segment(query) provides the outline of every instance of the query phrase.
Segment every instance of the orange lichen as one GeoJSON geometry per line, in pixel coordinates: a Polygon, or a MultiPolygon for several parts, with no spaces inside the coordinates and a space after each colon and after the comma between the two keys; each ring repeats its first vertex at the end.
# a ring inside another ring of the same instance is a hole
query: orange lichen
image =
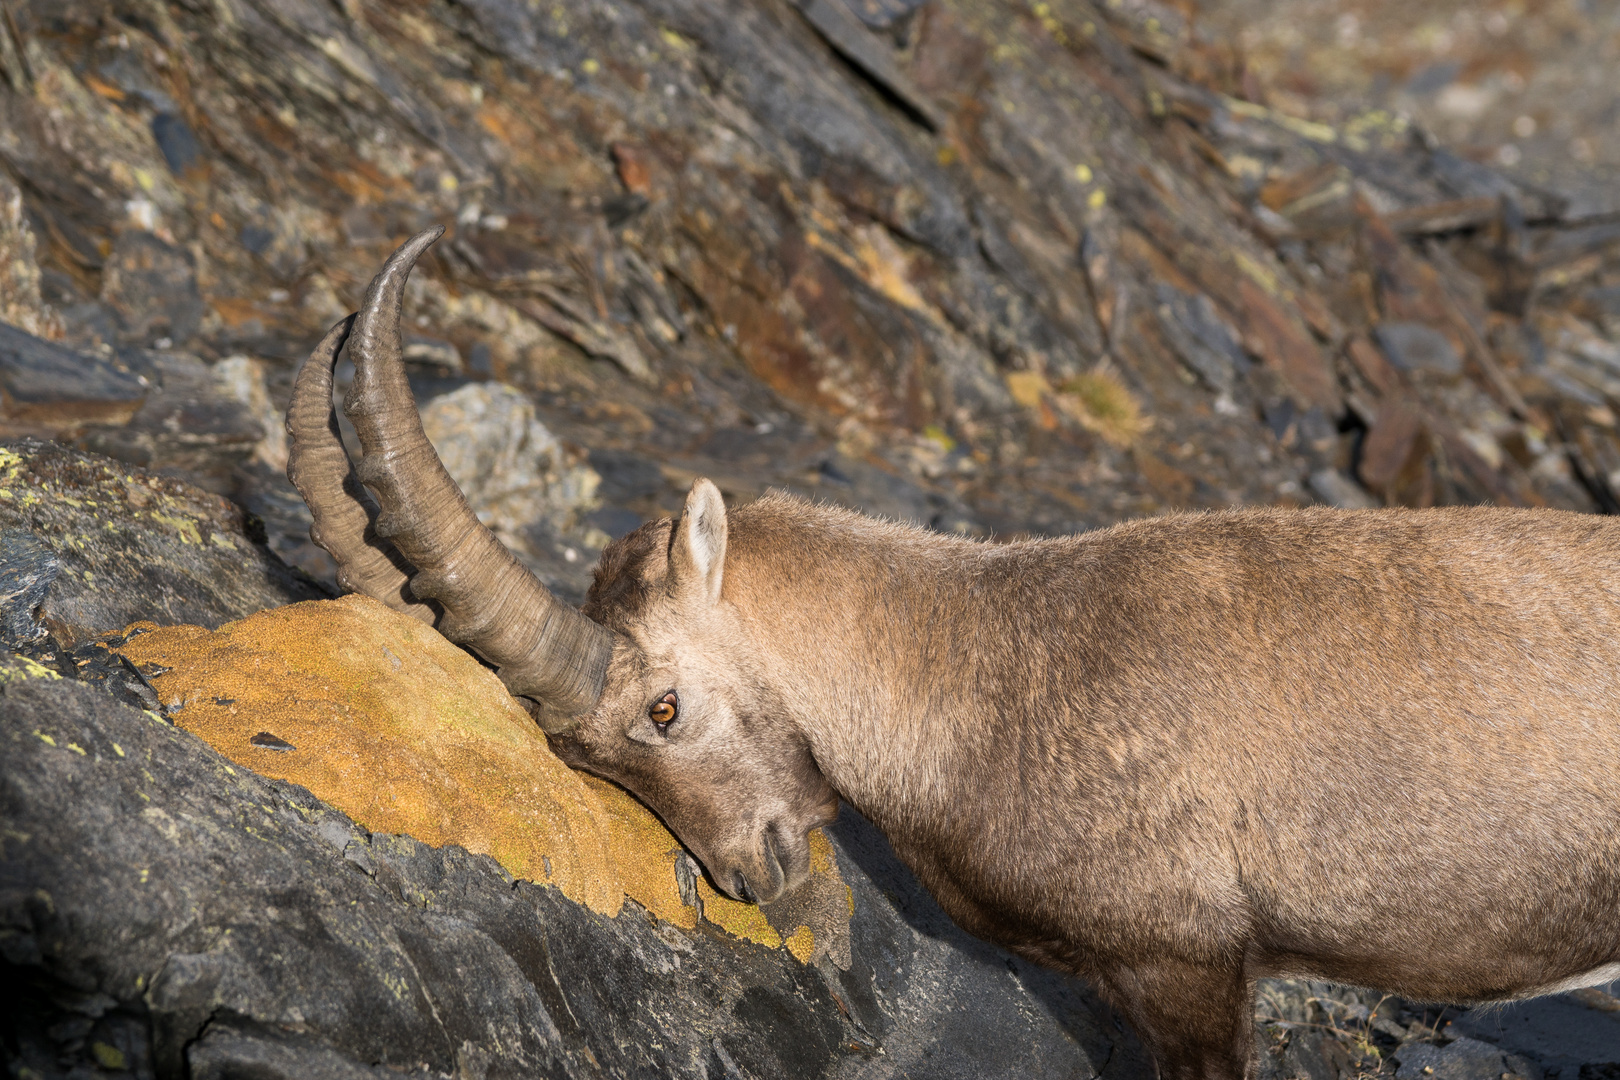
{"type": "MultiPolygon", "coordinates": [[[[681,846],[652,813],[616,786],[567,768],[551,753],[542,733],[491,672],[428,626],[359,595],[262,611],[214,632],[191,626],[159,628],[146,623],[117,650],[134,663],[167,669],[151,681],[178,726],[202,738],[230,760],[268,776],[301,784],[372,831],[407,834],[432,845],[456,844],[491,856],[516,877],[547,883],[596,911],[616,916],[628,895],[658,917],[685,929],[696,927],[698,911],[682,902],[673,865],[681,846]]],[[[704,917],[739,937],[772,947],[795,942],[794,954],[806,962],[816,948],[847,954],[849,912],[843,904],[796,902],[767,913],[721,896],[700,880],[704,917]]],[[[813,877],[804,897],[848,896],[825,836],[811,836],[813,877]]]]}
{"type": "MultiPolygon", "coordinates": [[[[607,915],[617,914],[627,891],[608,825],[611,794],[591,788],[550,753],[536,725],[491,673],[430,628],[365,597],[352,596],[336,601],[314,601],[263,611],[213,632],[185,625],[135,635],[120,651],[134,662],[170,668],[152,683],[179,726],[201,737],[228,758],[265,775],[299,783],[375,832],[406,833],[434,846],[452,843],[492,856],[517,877],[556,884],[565,894],[607,915]],[[261,733],[294,748],[281,750],[261,733]]],[[[661,912],[681,907],[671,875],[667,898],[638,889],[636,899],[661,912]]],[[[679,847],[664,831],[654,851],[629,851],[632,860],[679,847]]],[[[615,811],[651,816],[621,793],[613,793],[634,808],[615,811]]]]}
{"type": "Polygon", "coordinates": [[[802,963],[809,963],[814,955],[815,945],[815,939],[813,931],[807,926],[801,926],[785,941],[785,948],[802,963]]]}
{"type": "Polygon", "coordinates": [[[739,937],[773,948],[781,946],[783,940],[780,932],[771,925],[765,914],[759,907],[730,899],[711,888],[707,881],[699,879],[696,888],[702,900],[704,917],[739,937]]]}

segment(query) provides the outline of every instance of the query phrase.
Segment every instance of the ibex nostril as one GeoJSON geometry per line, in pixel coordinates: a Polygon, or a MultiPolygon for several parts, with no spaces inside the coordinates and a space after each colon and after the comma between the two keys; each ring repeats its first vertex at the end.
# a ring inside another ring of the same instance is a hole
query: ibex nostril
{"type": "Polygon", "coordinates": [[[746,877],[740,870],[733,873],[733,891],[738,898],[747,903],[756,903],[756,898],[749,886],[746,877]]]}

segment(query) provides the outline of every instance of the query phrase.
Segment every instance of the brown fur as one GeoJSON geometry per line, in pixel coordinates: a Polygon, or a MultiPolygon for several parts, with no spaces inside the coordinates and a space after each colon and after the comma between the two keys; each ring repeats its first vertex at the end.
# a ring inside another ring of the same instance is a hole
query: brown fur
{"type": "Polygon", "coordinates": [[[1250,1071],[1252,982],[1268,974],[1307,974],[1428,1000],[1471,1001],[1523,996],[1620,960],[1620,522],[1561,513],[1483,509],[1360,512],[1255,510],[1158,518],[1068,538],[995,545],[944,537],[778,496],[725,513],[711,484],[698,482],[680,522],[649,525],[605,551],[586,611],[619,633],[602,700],[557,746],[568,760],[626,784],[664,816],[724,889],[769,899],[805,874],[807,830],[831,818],[840,795],[872,820],[961,926],[1037,961],[1090,977],[1132,1020],[1169,1077],[1237,1078],[1250,1071]],[[673,688],[682,713],[663,735],[647,720],[648,705],[673,688]]]}

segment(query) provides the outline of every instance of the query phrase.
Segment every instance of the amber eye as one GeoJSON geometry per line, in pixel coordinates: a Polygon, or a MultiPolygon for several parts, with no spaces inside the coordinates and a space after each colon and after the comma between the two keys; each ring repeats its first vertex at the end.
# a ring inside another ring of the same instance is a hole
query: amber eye
{"type": "Polygon", "coordinates": [[[662,729],[675,720],[678,712],[678,698],[673,690],[649,707],[649,718],[662,729]]]}

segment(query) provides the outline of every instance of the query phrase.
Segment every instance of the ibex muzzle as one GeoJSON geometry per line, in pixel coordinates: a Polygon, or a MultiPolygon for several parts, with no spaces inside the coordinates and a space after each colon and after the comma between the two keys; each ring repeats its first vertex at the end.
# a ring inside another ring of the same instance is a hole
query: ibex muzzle
{"type": "Polygon", "coordinates": [[[293,475],[347,584],[427,619],[495,665],[514,693],[530,698],[565,759],[624,784],[658,811],[730,894],[770,901],[807,873],[807,831],[832,819],[840,796],[871,818],[959,924],[1032,959],[1089,977],[1130,1017],[1168,1077],[1234,1079],[1252,1072],[1252,985],[1261,975],[1311,975],[1431,1000],[1467,1002],[1529,996],[1620,978],[1620,526],[1611,520],[1553,512],[1465,509],[1418,512],[1253,511],[1165,517],[1068,538],[997,545],[948,538],[778,496],[727,513],[713,484],[698,480],[678,521],[651,523],[605,550],[583,617],[553,599],[477,524],[425,442],[399,365],[398,301],[406,272],[437,231],[412,239],[376,279],[353,329],[357,381],[348,402],[365,454],[352,474],[330,417],[330,366],[349,324],[334,327],[300,375],[289,417],[293,475]],[[382,513],[369,511],[359,483],[375,491],[382,513]]]}

